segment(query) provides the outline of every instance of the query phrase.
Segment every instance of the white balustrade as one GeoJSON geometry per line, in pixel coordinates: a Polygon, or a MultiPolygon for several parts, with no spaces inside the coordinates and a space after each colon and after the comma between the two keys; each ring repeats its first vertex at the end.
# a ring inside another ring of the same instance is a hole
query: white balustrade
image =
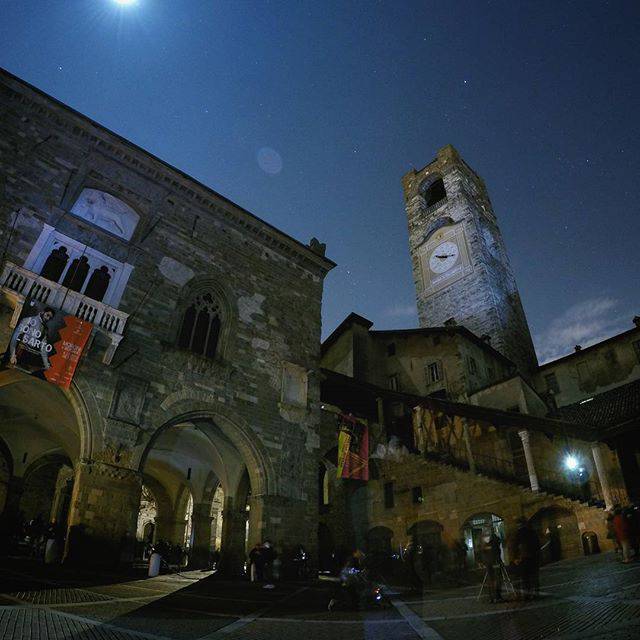
{"type": "MultiPolygon", "coordinates": [[[[125,326],[128,318],[127,314],[70,289],[10,262],[6,262],[0,278],[0,285],[5,292],[16,297],[16,310],[21,309],[26,298],[30,298],[42,303],[61,310],[66,313],[91,323],[110,337],[111,345],[107,350],[103,359],[104,364],[109,364],[114,353],[122,338],[125,326]]],[[[11,323],[14,327],[20,314],[15,312],[11,323]]]]}

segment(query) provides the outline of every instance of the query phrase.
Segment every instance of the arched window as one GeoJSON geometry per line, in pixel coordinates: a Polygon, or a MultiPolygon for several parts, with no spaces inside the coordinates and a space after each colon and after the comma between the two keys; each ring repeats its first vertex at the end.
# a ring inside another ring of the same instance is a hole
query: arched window
{"type": "Polygon", "coordinates": [[[426,207],[429,207],[445,199],[447,196],[443,180],[442,178],[437,178],[437,179],[425,185],[422,190],[422,194],[425,200],[426,207]]]}
{"type": "Polygon", "coordinates": [[[178,346],[209,358],[213,358],[216,353],[221,326],[221,310],[217,300],[209,293],[204,293],[197,296],[187,308],[184,314],[178,338],[178,346]]]}
{"type": "Polygon", "coordinates": [[[85,295],[97,301],[102,301],[108,288],[111,277],[108,268],[104,265],[94,270],[89,280],[85,290],[85,295]]]}
{"type": "Polygon", "coordinates": [[[53,249],[47,258],[40,272],[41,276],[55,282],[58,282],[67,265],[69,259],[69,255],[65,246],[59,246],[53,249]]]}
{"type": "Polygon", "coordinates": [[[81,291],[89,271],[89,265],[88,258],[84,255],[83,255],[73,260],[63,280],[62,285],[76,291],[81,291]]]}

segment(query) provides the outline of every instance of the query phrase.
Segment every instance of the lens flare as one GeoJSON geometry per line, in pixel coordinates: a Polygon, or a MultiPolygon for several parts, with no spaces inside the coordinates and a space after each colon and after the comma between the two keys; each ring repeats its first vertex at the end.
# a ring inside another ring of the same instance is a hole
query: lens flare
{"type": "Polygon", "coordinates": [[[564,463],[567,469],[571,471],[575,471],[579,466],[579,462],[576,456],[572,454],[568,454],[565,458],[564,463]]]}

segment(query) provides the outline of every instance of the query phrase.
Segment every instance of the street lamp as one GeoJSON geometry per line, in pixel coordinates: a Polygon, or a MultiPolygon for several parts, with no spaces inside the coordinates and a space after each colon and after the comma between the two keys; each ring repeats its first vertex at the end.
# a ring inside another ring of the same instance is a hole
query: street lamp
{"type": "Polygon", "coordinates": [[[567,469],[572,472],[576,471],[580,464],[578,457],[572,453],[567,453],[564,460],[564,464],[567,469]]]}

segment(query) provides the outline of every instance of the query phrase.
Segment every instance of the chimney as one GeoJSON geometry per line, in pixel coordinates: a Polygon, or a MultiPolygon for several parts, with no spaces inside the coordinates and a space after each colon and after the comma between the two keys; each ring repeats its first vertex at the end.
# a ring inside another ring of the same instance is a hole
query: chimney
{"type": "Polygon", "coordinates": [[[452,326],[457,326],[457,322],[456,322],[455,318],[452,317],[444,321],[444,325],[447,326],[451,327],[452,326]]]}
{"type": "Polygon", "coordinates": [[[484,342],[490,345],[491,343],[491,336],[488,334],[484,334],[480,336],[480,339],[484,342]]]}
{"type": "Polygon", "coordinates": [[[636,327],[640,328],[640,316],[636,316],[633,318],[633,322],[636,327]]]}
{"type": "Polygon", "coordinates": [[[576,353],[577,352],[578,352],[582,350],[582,349],[581,345],[575,345],[574,349],[576,353]]]}

